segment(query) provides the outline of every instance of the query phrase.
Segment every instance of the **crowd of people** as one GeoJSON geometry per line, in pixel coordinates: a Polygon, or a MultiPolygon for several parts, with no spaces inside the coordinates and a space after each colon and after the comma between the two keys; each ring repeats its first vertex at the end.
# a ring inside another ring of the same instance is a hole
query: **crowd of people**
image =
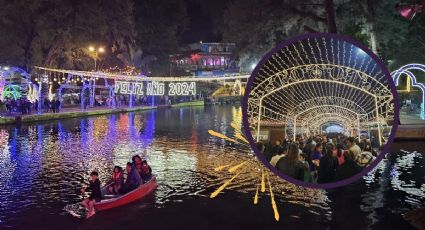
{"type": "MultiPolygon", "coordinates": [[[[121,166],[115,166],[113,170],[111,178],[107,184],[107,192],[112,195],[120,195],[128,193],[137,188],[141,185],[149,181],[152,177],[152,170],[147,161],[142,159],[139,155],[132,156],[132,162],[127,162],[125,170],[125,173],[121,166]]],[[[87,212],[87,219],[95,214],[94,203],[102,201],[102,193],[100,185],[101,184],[96,171],[93,171],[90,175],[91,177],[88,188],[83,187],[80,191],[84,194],[87,190],[91,192],[88,198],[87,198],[82,201],[82,205],[86,208],[87,212]]]]}
{"type": "Polygon", "coordinates": [[[58,113],[60,111],[60,107],[61,103],[60,100],[56,99],[50,100],[47,98],[45,98],[43,104],[43,108],[45,113],[51,112],[54,113],[58,113]]]}
{"type": "MultiPolygon", "coordinates": [[[[33,102],[32,102],[26,98],[22,97],[18,99],[11,98],[7,98],[4,100],[0,102],[1,106],[1,107],[5,108],[7,114],[9,115],[16,114],[16,113],[24,115],[25,114],[32,114],[32,112],[37,112],[38,110],[38,99],[33,102]]],[[[47,98],[45,98],[42,105],[42,109],[45,113],[50,112],[54,113],[58,113],[60,109],[60,105],[61,103],[60,101],[56,99],[50,100],[47,98]]]]}
{"type": "Polygon", "coordinates": [[[283,173],[295,179],[309,183],[330,183],[349,178],[357,174],[370,164],[376,157],[379,146],[374,139],[371,141],[365,138],[357,139],[353,137],[345,137],[337,136],[334,138],[329,138],[325,135],[309,138],[297,137],[296,141],[277,140],[274,144],[268,143],[265,144],[261,142],[257,143],[258,150],[264,154],[266,159],[270,164],[283,173]]]}
{"type": "Polygon", "coordinates": [[[25,98],[13,99],[15,98],[6,98],[5,100],[1,101],[2,107],[5,107],[7,114],[11,114],[15,112],[17,113],[24,114],[31,114],[33,110],[37,111],[37,102],[33,103],[27,99],[25,98]]]}

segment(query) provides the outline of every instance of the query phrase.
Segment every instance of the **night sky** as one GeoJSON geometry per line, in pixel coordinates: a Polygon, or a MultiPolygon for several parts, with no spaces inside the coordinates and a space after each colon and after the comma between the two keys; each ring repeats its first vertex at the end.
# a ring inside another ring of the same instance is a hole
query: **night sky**
{"type": "Polygon", "coordinates": [[[183,34],[181,39],[181,43],[190,43],[202,41],[205,42],[214,42],[221,41],[220,29],[222,21],[222,17],[227,5],[232,1],[230,0],[185,0],[187,7],[187,11],[189,19],[189,23],[188,28],[183,34]]]}

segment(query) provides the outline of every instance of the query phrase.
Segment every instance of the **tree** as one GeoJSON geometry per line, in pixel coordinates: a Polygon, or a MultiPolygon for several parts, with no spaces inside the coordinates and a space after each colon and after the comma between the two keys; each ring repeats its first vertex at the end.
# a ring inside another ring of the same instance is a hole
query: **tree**
{"type": "MultiPolygon", "coordinates": [[[[420,15],[416,15],[413,21],[409,22],[408,32],[406,37],[398,48],[397,53],[392,60],[389,67],[392,70],[396,69],[403,65],[410,63],[424,63],[425,57],[425,15],[424,14],[420,15]]],[[[424,82],[425,76],[422,76],[421,82],[424,82]]]]}
{"type": "Polygon", "coordinates": [[[237,52],[242,68],[248,70],[249,66],[259,60],[267,51],[286,38],[306,32],[336,32],[354,37],[367,45],[385,61],[394,60],[408,37],[409,29],[409,22],[401,17],[396,9],[399,0],[336,0],[332,1],[322,0],[295,1],[291,0],[267,0],[263,1],[247,0],[234,0],[228,7],[224,15],[223,38],[227,41],[237,42],[237,52]]]}
{"type": "Polygon", "coordinates": [[[398,0],[378,0],[374,1],[368,0],[354,0],[350,1],[344,1],[336,7],[337,9],[337,18],[342,32],[352,36],[362,41],[366,44],[377,54],[386,61],[394,59],[401,47],[401,44],[406,40],[409,27],[408,21],[403,19],[396,8],[399,2],[398,0]],[[357,29],[353,32],[353,25],[357,29]]]}
{"type": "Polygon", "coordinates": [[[226,41],[238,43],[236,52],[239,55],[241,68],[248,71],[252,63],[256,63],[264,54],[278,43],[288,37],[307,32],[319,32],[324,31],[335,32],[337,31],[334,14],[333,1],[329,0],[324,0],[320,1],[314,0],[303,1],[287,0],[266,0],[262,1],[250,0],[235,0],[228,5],[224,14],[223,39],[226,41]]]}
{"type": "Polygon", "coordinates": [[[3,62],[10,60],[11,64],[22,66],[28,71],[32,65],[50,66],[59,66],[71,68],[88,69],[87,63],[91,63],[90,57],[83,52],[87,46],[92,43],[106,46],[107,54],[104,61],[113,63],[122,62],[119,58],[119,54],[128,53],[131,57],[135,52],[135,36],[132,16],[133,8],[132,0],[66,0],[62,1],[46,0],[23,0],[11,1],[1,0],[0,4],[2,4],[0,24],[0,34],[9,36],[7,38],[2,35],[0,48],[12,51],[12,56],[0,56],[3,62]]]}
{"type": "Polygon", "coordinates": [[[177,0],[144,0],[144,1],[135,1],[135,19],[134,17],[137,33],[137,37],[136,41],[138,46],[142,48],[144,57],[153,56],[145,59],[143,63],[145,72],[150,71],[146,68],[150,63],[150,67],[155,69],[156,74],[164,74],[168,66],[168,56],[169,54],[177,51],[179,44],[179,40],[182,33],[185,29],[188,23],[188,21],[185,2],[177,0]],[[154,61],[159,61],[155,63],[151,63],[154,61]]]}

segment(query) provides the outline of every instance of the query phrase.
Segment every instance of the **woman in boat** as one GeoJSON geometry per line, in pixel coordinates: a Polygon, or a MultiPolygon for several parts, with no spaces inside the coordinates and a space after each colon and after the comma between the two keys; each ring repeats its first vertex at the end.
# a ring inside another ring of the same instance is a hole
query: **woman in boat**
{"type": "Polygon", "coordinates": [[[136,168],[140,175],[142,175],[142,159],[139,155],[135,155],[132,157],[132,161],[134,165],[135,163],[136,168]]]}
{"type": "Polygon", "coordinates": [[[101,193],[100,182],[98,178],[98,173],[94,171],[90,174],[91,178],[91,179],[89,183],[89,187],[85,188],[82,188],[81,191],[84,195],[86,191],[91,191],[89,198],[87,198],[82,201],[82,205],[88,210],[87,214],[87,218],[89,218],[95,214],[94,205],[95,202],[99,202],[100,201],[102,197],[101,193]]]}
{"type": "Polygon", "coordinates": [[[144,160],[142,161],[141,172],[141,176],[143,183],[145,183],[151,179],[152,175],[152,170],[150,166],[148,164],[146,160],[144,160]]]}
{"type": "Polygon", "coordinates": [[[120,192],[120,193],[124,194],[133,190],[140,186],[141,182],[141,178],[136,168],[136,165],[133,163],[128,162],[126,168],[127,173],[127,177],[120,192]]]}
{"type": "Polygon", "coordinates": [[[124,179],[122,169],[120,166],[115,166],[114,169],[111,179],[109,182],[108,191],[112,194],[119,194],[119,192],[121,189],[124,182],[124,179]]]}

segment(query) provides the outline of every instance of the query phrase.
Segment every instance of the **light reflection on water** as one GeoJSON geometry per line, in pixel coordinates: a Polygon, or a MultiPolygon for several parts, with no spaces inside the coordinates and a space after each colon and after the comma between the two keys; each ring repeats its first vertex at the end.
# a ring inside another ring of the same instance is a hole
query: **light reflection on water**
{"type": "Polygon", "coordinates": [[[190,196],[208,197],[211,192],[230,178],[226,173],[213,171],[214,167],[226,164],[236,164],[247,160],[258,169],[254,170],[245,170],[239,177],[237,182],[227,188],[244,193],[255,191],[259,167],[257,162],[252,154],[247,154],[247,147],[242,152],[237,145],[227,143],[208,134],[208,129],[218,130],[229,137],[235,133],[230,123],[241,124],[241,107],[209,107],[199,108],[162,110],[65,120],[54,121],[50,123],[31,124],[18,127],[6,127],[0,130],[1,155],[0,162],[5,173],[0,176],[0,223],[7,223],[17,221],[24,217],[14,214],[23,212],[30,207],[43,207],[43,211],[51,213],[63,212],[60,208],[67,204],[79,202],[78,188],[86,181],[90,172],[95,169],[99,172],[101,181],[106,182],[114,165],[124,166],[131,156],[138,154],[147,159],[156,175],[159,186],[155,193],[153,206],[162,207],[169,202],[182,201],[190,196]]]}
{"type": "MultiPolygon", "coordinates": [[[[0,128],[0,166],[3,172],[0,177],[0,225],[13,226],[31,216],[19,214],[38,207],[42,216],[49,214],[64,215],[62,208],[67,204],[79,202],[78,188],[86,181],[90,172],[95,169],[99,171],[101,181],[106,182],[114,165],[124,166],[134,154],[139,154],[149,161],[154,172],[157,176],[158,188],[148,205],[162,208],[174,202],[183,202],[191,197],[207,197],[218,187],[231,178],[231,174],[223,172],[215,172],[213,168],[228,164],[235,165],[248,160],[247,166],[235,182],[229,185],[224,192],[234,190],[243,195],[240,202],[252,203],[252,198],[260,179],[260,165],[248,148],[209,135],[207,131],[211,129],[230,137],[236,134],[231,126],[232,121],[240,130],[241,107],[205,107],[172,109],[54,121],[50,123],[46,123],[0,128]]],[[[366,214],[370,226],[381,219],[376,210],[391,207],[398,213],[420,206],[424,198],[423,178],[425,173],[423,169],[417,170],[417,163],[424,163],[422,154],[410,151],[382,162],[373,173],[367,176],[364,182],[353,190],[361,199],[361,203],[349,204],[360,208],[359,216],[366,214]],[[397,191],[396,203],[388,200],[387,191],[397,191]],[[397,207],[398,203],[406,200],[404,207],[397,207]]],[[[332,209],[332,202],[342,201],[344,197],[334,196],[324,191],[305,189],[284,182],[275,176],[270,176],[279,209],[286,209],[288,205],[300,206],[313,215],[325,219],[329,224],[335,212],[342,211],[332,209]]],[[[268,199],[268,193],[264,193],[261,197],[268,199]]],[[[271,215],[268,221],[274,221],[271,215]]]]}

